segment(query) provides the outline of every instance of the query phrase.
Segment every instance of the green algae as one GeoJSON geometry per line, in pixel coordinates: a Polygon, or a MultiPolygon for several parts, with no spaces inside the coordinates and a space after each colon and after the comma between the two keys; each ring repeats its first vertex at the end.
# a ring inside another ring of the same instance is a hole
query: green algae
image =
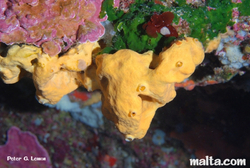
{"type": "MultiPolygon", "coordinates": [[[[160,33],[156,39],[147,35],[145,31],[142,27],[143,24],[148,22],[151,16],[156,12],[160,13],[171,10],[161,5],[155,3],[151,1],[136,0],[135,3],[131,4],[129,8],[129,12],[121,14],[118,9],[114,8],[105,8],[113,2],[112,0],[105,0],[104,3],[105,7],[102,8],[105,9],[108,16],[108,20],[113,22],[115,29],[116,33],[112,40],[112,46],[107,46],[109,47],[105,49],[101,52],[109,52],[127,48],[141,53],[150,50],[156,50],[159,45],[164,46],[164,37],[160,33]],[[163,42],[161,45],[159,42],[163,42]]],[[[106,13],[103,10],[102,13],[106,13]]]]}
{"type": "Polygon", "coordinates": [[[243,16],[249,16],[250,14],[250,10],[249,9],[250,5],[250,1],[248,0],[242,0],[242,3],[240,3],[238,8],[240,12],[240,15],[243,16]]]}
{"type": "Polygon", "coordinates": [[[159,4],[155,4],[154,1],[146,0],[135,0],[135,2],[131,4],[129,8],[129,12],[125,13],[117,8],[113,8],[113,0],[105,0],[103,4],[102,13],[103,17],[105,13],[108,15],[108,20],[112,21],[114,25],[116,33],[112,40],[112,44],[108,48],[103,50],[103,52],[113,52],[122,49],[128,48],[135,51],[140,52],[144,52],[148,50],[152,50],[156,52],[159,52],[161,48],[169,44],[174,38],[169,39],[159,34],[157,38],[154,38],[147,35],[145,31],[142,27],[143,24],[148,22],[151,16],[155,13],[162,13],[168,11],[174,12],[175,17],[173,22],[177,24],[180,18],[184,19],[188,22],[190,30],[190,34],[183,34],[179,37],[188,36],[197,38],[205,45],[210,40],[218,36],[219,33],[226,33],[226,26],[231,26],[234,24],[231,19],[232,19],[232,9],[236,7],[241,11],[241,15],[250,15],[250,13],[247,7],[250,6],[250,1],[244,0],[240,3],[236,4],[231,2],[231,0],[207,0],[204,6],[195,7],[189,4],[186,4],[186,0],[175,0],[175,1],[171,8],[159,4]]]}
{"type": "Polygon", "coordinates": [[[184,0],[177,0],[177,4],[180,1],[181,1],[181,5],[176,7],[175,10],[178,13],[180,13],[179,16],[186,20],[189,24],[190,30],[191,28],[191,33],[187,35],[196,38],[198,38],[201,42],[205,43],[207,41],[212,39],[217,36],[218,36],[219,33],[225,33],[226,31],[226,27],[228,26],[232,26],[233,22],[231,21],[232,15],[232,10],[235,5],[236,4],[231,3],[231,0],[207,0],[205,6],[197,7],[197,8],[190,6],[192,5],[184,4],[183,1],[184,0]]]}

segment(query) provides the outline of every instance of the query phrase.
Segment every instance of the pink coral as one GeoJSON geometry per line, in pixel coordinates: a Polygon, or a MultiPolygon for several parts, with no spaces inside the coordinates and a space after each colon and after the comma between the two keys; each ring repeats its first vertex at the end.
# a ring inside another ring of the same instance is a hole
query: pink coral
{"type": "Polygon", "coordinates": [[[2,168],[6,167],[17,168],[23,167],[28,168],[49,168],[53,167],[51,165],[49,156],[46,150],[40,144],[37,139],[35,135],[34,135],[29,132],[24,132],[20,131],[20,129],[14,126],[9,129],[8,134],[8,140],[6,144],[4,146],[0,146],[0,167],[2,168]],[[33,161],[39,157],[40,158],[44,158],[46,160],[37,161],[33,161]]]}
{"type": "Polygon", "coordinates": [[[97,41],[99,37],[103,35],[105,31],[104,27],[101,25],[100,21],[105,21],[107,17],[100,19],[99,14],[101,10],[101,5],[103,0],[27,0],[14,0],[16,1],[0,0],[0,41],[7,44],[24,43],[33,44],[37,46],[41,46],[45,52],[51,55],[55,55],[62,51],[64,51],[71,47],[76,42],[97,41]]]}
{"type": "Polygon", "coordinates": [[[233,18],[235,19],[239,17],[240,13],[238,9],[239,8],[233,8],[232,13],[233,18]]]}
{"type": "Polygon", "coordinates": [[[232,0],[233,3],[242,3],[242,1],[240,0],[232,0]]]}
{"type": "Polygon", "coordinates": [[[114,7],[117,8],[119,7],[120,1],[121,0],[114,0],[114,7]]]}

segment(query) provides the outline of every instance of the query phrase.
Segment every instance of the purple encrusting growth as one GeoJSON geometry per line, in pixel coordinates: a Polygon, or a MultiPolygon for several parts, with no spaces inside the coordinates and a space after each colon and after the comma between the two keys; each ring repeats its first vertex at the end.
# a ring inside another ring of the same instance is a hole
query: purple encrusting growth
{"type": "Polygon", "coordinates": [[[43,51],[52,56],[57,54],[70,48],[74,43],[79,42],[83,43],[88,40],[92,42],[96,41],[104,34],[105,30],[100,22],[105,21],[107,17],[100,19],[99,14],[101,10],[102,0],[14,0],[0,0],[0,41],[10,45],[17,43],[21,43],[32,44],[43,48],[43,51]]]}
{"type": "Polygon", "coordinates": [[[16,168],[20,167],[31,168],[49,168],[53,167],[51,165],[49,156],[47,152],[43,146],[39,143],[35,135],[34,135],[29,132],[24,132],[20,131],[20,129],[14,126],[13,126],[9,129],[8,134],[8,140],[6,144],[2,146],[0,146],[0,166],[1,168],[8,167],[16,168]],[[38,157],[42,158],[46,158],[46,160],[44,161],[33,161],[38,157]],[[22,158],[18,161],[13,161],[19,159],[14,159],[14,157],[17,158],[22,158]],[[28,158],[28,160],[24,161],[24,157],[28,158]],[[12,157],[12,162],[11,159],[7,156],[12,157]]]}

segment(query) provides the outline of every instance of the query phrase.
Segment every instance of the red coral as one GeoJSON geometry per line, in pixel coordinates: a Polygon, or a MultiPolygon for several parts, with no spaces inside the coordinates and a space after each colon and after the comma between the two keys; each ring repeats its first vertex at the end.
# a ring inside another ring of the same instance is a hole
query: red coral
{"type": "Polygon", "coordinates": [[[149,22],[144,24],[143,27],[145,29],[147,34],[152,37],[156,38],[159,35],[156,33],[159,33],[165,36],[165,37],[169,37],[173,36],[177,38],[178,36],[178,34],[176,30],[171,24],[174,18],[174,14],[171,12],[165,12],[161,14],[160,15],[156,13],[152,16],[149,22]]]}

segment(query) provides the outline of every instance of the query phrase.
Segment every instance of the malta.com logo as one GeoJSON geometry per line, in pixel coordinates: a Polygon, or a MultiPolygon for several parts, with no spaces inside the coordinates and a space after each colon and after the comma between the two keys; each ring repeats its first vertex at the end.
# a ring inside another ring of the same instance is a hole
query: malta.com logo
{"type": "Polygon", "coordinates": [[[205,158],[203,159],[190,159],[190,166],[246,166],[246,159],[223,159],[225,160],[219,159],[213,159],[213,157],[211,156],[205,156],[205,158]]]}

